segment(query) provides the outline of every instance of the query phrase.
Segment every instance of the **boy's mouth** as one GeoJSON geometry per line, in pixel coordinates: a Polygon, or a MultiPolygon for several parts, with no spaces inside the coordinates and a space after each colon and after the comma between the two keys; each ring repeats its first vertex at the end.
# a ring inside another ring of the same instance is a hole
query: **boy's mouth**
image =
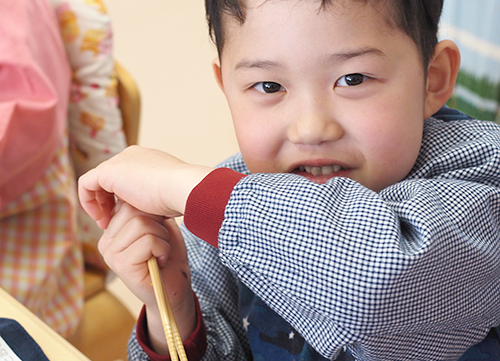
{"type": "Polygon", "coordinates": [[[308,165],[300,166],[297,169],[298,172],[305,172],[310,174],[314,176],[322,176],[320,175],[326,176],[339,172],[339,171],[347,169],[347,168],[340,166],[342,165],[337,165],[316,166],[312,166],[308,165]]]}
{"type": "Polygon", "coordinates": [[[316,183],[322,184],[327,182],[330,178],[343,176],[347,177],[349,176],[350,168],[342,166],[338,164],[332,164],[328,165],[321,165],[323,166],[315,165],[301,165],[295,168],[292,173],[302,176],[316,183]]]}

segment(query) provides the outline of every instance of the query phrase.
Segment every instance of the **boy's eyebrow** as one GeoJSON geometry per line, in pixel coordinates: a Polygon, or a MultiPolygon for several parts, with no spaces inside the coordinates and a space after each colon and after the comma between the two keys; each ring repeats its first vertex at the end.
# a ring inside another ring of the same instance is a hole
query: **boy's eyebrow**
{"type": "MultiPolygon", "coordinates": [[[[333,54],[328,57],[330,60],[339,61],[345,61],[354,58],[366,55],[374,55],[382,57],[386,57],[386,54],[382,51],[376,48],[367,47],[367,48],[358,49],[351,51],[343,53],[337,53],[333,54]]],[[[280,67],[280,63],[272,61],[262,60],[256,60],[243,60],[237,63],[234,69],[236,70],[243,69],[250,69],[254,68],[261,69],[268,69],[280,67]]]]}
{"type": "Polygon", "coordinates": [[[387,57],[385,53],[379,49],[375,48],[367,47],[368,48],[364,48],[344,53],[340,53],[332,54],[329,58],[336,60],[342,60],[342,61],[351,59],[352,58],[358,57],[366,55],[374,55],[383,57],[387,57]]]}
{"type": "Polygon", "coordinates": [[[253,68],[266,69],[275,68],[279,66],[279,63],[271,61],[257,60],[253,61],[247,60],[243,60],[236,64],[235,69],[235,70],[244,69],[249,69],[253,68]]]}

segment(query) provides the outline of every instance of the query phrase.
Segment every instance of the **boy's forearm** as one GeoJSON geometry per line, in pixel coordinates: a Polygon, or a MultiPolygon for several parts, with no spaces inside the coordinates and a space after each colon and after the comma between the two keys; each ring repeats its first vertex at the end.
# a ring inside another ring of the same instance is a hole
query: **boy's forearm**
{"type": "Polygon", "coordinates": [[[214,170],[208,167],[195,165],[185,163],[180,165],[176,169],[176,174],[169,183],[165,183],[165,192],[161,194],[166,198],[162,203],[171,205],[172,210],[180,214],[184,215],[186,208],[186,204],[191,193],[196,186],[209,174],[214,170]]]}
{"type": "Polygon", "coordinates": [[[157,309],[146,307],[147,330],[149,345],[157,354],[162,355],[169,355],[169,351],[165,336],[161,319],[160,315],[157,309]]]}
{"type": "Polygon", "coordinates": [[[214,169],[186,163],[166,153],[156,150],[133,146],[80,177],[79,184],[79,193],[82,206],[98,223],[101,228],[106,228],[112,215],[115,196],[145,213],[167,217],[175,217],[183,214],[188,196],[194,187],[208,174],[214,169]]]}
{"type": "MultiPolygon", "coordinates": [[[[150,346],[154,351],[160,355],[169,355],[169,351],[162,322],[159,311],[157,307],[146,307],[146,314],[149,339],[150,346]]],[[[196,307],[193,298],[183,304],[180,310],[174,310],[175,314],[175,319],[182,341],[184,342],[190,337],[197,327],[197,322],[196,307]]]]}
{"type": "MultiPolygon", "coordinates": [[[[145,305],[139,316],[137,326],[134,333],[139,347],[146,353],[151,360],[168,360],[169,353],[159,315],[155,313],[154,307],[152,307],[149,314],[145,305]]],[[[188,336],[184,336],[183,331],[180,331],[187,357],[191,361],[200,361],[206,353],[207,347],[207,335],[205,326],[200,307],[195,295],[193,292],[193,298],[195,310],[194,316],[195,322],[195,328],[188,336]]],[[[181,328],[180,321],[177,325],[181,328]]],[[[136,347],[129,344],[129,347],[136,347]]]]}

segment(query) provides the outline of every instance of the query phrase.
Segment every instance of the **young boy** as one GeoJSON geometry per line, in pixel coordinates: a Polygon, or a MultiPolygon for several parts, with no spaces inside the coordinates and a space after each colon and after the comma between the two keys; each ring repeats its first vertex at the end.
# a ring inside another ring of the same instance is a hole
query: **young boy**
{"type": "Polygon", "coordinates": [[[109,265],[145,305],[130,345],[130,359],[163,360],[168,353],[146,263],[152,255],[158,258],[177,322],[190,360],[430,360],[456,360],[500,323],[500,307],[490,301],[499,297],[500,127],[492,123],[477,121],[443,107],[452,92],[459,65],[459,49],[450,41],[437,42],[436,33],[443,1],[263,0],[228,1],[206,0],[208,19],[220,56],[214,63],[215,76],[228,100],[241,152],[215,169],[187,164],[163,152],[133,147],[80,178],[80,196],[83,205],[105,231],[99,247],[109,265]],[[185,227],[181,234],[172,220],[162,220],[184,214],[185,227]]]}

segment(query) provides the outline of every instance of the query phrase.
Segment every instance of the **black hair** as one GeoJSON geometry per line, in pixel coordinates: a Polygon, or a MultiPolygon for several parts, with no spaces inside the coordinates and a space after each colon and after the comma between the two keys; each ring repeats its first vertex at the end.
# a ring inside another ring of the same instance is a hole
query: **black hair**
{"type": "MultiPolygon", "coordinates": [[[[389,23],[393,25],[407,35],[416,45],[420,54],[422,63],[425,71],[433,55],[434,48],[438,41],[437,36],[439,22],[441,15],[444,0],[385,0],[388,6],[390,16],[389,23]]],[[[219,56],[222,54],[224,43],[223,20],[223,15],[232,17],[242,25],[245,20],[245,9],[244,0],[205,0],[206,14],[209,29],[209,33],[216,46],[219,56]]],[[[320,8],[326,8],[337,0],[321,0],[320,8]]],[[[365,3],[374,2],[379,2],[382,0],[351,0],[365,3]]]]}

